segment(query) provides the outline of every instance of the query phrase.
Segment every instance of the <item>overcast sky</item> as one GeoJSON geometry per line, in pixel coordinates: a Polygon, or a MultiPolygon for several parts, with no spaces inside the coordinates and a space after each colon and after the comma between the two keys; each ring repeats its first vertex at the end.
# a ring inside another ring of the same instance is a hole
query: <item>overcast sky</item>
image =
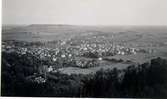
{"type": "Polygon", "coordinates": [[[3,20],[3,24],[64,24],[85,25],[167,25],[167,0],[2,0],[3,2],[3,12],[2,16],[3,20]]]}

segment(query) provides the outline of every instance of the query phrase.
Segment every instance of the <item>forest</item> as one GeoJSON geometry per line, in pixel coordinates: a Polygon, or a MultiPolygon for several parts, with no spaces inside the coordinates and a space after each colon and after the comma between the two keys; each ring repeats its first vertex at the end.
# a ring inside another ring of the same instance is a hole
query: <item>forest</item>
{"type": "Polygon", "coordinates": [[[15,53],[2,53],[2,60],[1,87],[2,85],[1,92],[1,96],[16,96],[39,97],[43,96],[46,97],[103,97],[107,98],[112,97],[138,97],[142,98],[143,97],[147,98],[158,97],[167,97],[167,60],[159,57],[155,58],[144,64],[132,65],[125,69],[121,70],[115,68],[111,70],[105,70],[101,69],[94,74],[82,75],[84,74],[70,74],[72,75],[63,74],[60,72],[47,74],[54,77],[48,77],[46,83],[40,83],[34,82],[27,80],[27,77],[34,74],[34,72],[38,72],[37,68],[40,66],[40,61],[30,56],[20,56],[15,53]]]}

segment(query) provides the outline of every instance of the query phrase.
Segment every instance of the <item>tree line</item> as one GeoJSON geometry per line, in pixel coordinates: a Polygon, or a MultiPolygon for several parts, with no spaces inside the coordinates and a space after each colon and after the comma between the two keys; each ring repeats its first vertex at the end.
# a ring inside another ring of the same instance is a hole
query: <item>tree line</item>
{"type": "Polygon", "coordinates": [[[48,78],[45,83],[41,83],[31,82],[26,79],[27,76],[31,75],[35,72],[38,72],[37,68],[40,66],[40,62],[34,58],[34,59],[22,56],[19,56],[15,53],[10,54],[2,53],[2,62],[1,85],[1,96],[26,96],[30,97],[34,96],[34,97],[38,96],[51,97],[106,97],[104,98],[113,97],[144,97],[148,98],[157,97],[167,97],[167,59],[157,58],[153,59],[148,63],[140,64],[137,66],[129,66],[128,68],[121,70],[115,68],[111,70],[100,70],[96,72],[96,74],[83,75],[79,75],[73,74],[72,75],[62,74],[58,72],[56,73],[49,73],[56,79],[48,78]]]}

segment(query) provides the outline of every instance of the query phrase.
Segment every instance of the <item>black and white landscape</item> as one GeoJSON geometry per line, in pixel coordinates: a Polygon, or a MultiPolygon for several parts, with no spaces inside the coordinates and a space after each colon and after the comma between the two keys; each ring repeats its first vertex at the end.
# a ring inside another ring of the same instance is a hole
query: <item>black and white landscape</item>
{"type": "Polygon", "coordinates": [[[2,26],[2,63],[1,84],[2,96],[12,96],[43,97],[115,97],[163,97],[167,97],[167,27],[163,26],[90,26],[64,25],[35,24],[31,25],[24,25],[2,26]]]}
{"type": "Polygon", "coordinates": [[[2,0],[2,11],[1,56],[1,95],[5,97],[60,97],[71,98],[75,97],[80,98],[167,98],[167,0],[2,0]]]}

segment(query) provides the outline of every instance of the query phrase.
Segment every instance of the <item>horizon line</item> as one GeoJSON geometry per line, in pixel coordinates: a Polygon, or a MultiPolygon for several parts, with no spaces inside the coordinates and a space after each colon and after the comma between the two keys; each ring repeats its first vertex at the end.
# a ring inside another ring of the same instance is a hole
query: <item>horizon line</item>
{"type": "Polygon", "coordinates": [[[97,25],[99,24],[95,25],[91,25],[77,24],[58,24],[54,23],[56,24],[50,23],[52,24],[46,23],[39,23],[25,24],[3,24],[2,22],[2,26],[8,26],[17,25],[18,26],[25,25],[23,26],[27,25],[25,26],[36,25],[60,25],[64,26],[62,25],[66,26],[64,25],[73,26],[165,26],[166,28],[167,25],[153,25],[155,24],[151,25],[138,25],[134,24],[136,25],[130,24],[132,25],[113,25],[115,24],[111,25],[113,24],[109,25],[97,25]]]}

